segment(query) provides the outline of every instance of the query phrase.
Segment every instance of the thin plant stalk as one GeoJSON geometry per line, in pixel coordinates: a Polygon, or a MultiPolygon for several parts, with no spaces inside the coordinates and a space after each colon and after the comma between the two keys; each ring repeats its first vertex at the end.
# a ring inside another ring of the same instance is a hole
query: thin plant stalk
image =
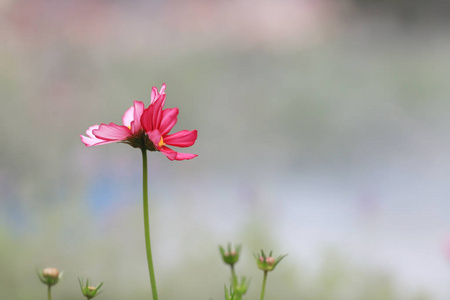
{"type": "Polygon", "coordinates": [[[146,149],[142,147],[143,171],[143,199],[144,221],[145,239],[147,258],[151,286],[152,292],[153,300],[158,300],[157,290],[155,277],[153,265],[151,248],[150,235],[149,215],[148,210],[149,212],[148,205],[148,184],[147,173],[148,175],[147,166],[147,156],[146,149]]]}
{"type": "Polygon", "coordinates": [[[230,265],[231,269],[232,276],[233,286],[236,286],[237,284],[237,279],[234,268],[234,265],[230,265]]]}
{"type": "Polygon", "coordinates": [[[264,271],[264,275],[262,287],[260,300],[263,300],[264,299],[265,289],[267,278],[268,271],[264,271]]]}
{"type": "Polygon", "coordinates": [[[52,299],[51,294],[51,287],[52,286],[48,285],[48,300],[51,300],[52,299]]]}

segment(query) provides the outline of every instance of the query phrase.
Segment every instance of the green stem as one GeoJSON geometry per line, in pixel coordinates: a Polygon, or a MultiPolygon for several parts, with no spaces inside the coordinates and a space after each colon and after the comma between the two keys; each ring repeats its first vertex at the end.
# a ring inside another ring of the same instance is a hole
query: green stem
{"type": "Polygon", "coordinates": [[[52,299],[51,294],[51,285],[48,285],[48,300],[51,300],[52,299]]]}
{"type": "Polygon", "coordinates": [[[149,214],[148,211],[148,195],[147,162],[147,157],[146,148],[141,149],[142,153],[143,165],[143,199],[144,221],[145,238],[147,258],[149,272],[152,291],[153,300],[158,300],[157,292],[156,283],[153,266],[150,238],[149,214]]]}
{"type": "Polygon", "coordinates": [[[264,271],[264,275],[261,294],[260,300],[263,300],[264,299],[265,289],[267,278],[268,271],[264,271]]]}
{"type": "Polygon", "coordinates": [[[234,268],[234,265],[231,265],[231,267],[232,279],[234,287],[237,285],[237,279],[234,268]]]}
{"type": "Polygon", "coordinates": [[[242,295],[238,292],[237,293],[236,288],[238,285],[238,279],[235,272],[234,265],[230,265],[231,267],[232,279],[233,289],[235,293],[235,298],[233,299],[240,300],[242,299],[242,295]]]}

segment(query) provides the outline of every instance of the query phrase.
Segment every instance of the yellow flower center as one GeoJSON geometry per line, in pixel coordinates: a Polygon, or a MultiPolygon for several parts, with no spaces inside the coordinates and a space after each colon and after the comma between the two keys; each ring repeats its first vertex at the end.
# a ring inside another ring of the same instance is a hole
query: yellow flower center
{"type": "Polygon", "coordinates": [[[159,143],[158,146],[158,147],[162,147],[162,146],[166,145],[163,140],[162,135],[159,143]]]}

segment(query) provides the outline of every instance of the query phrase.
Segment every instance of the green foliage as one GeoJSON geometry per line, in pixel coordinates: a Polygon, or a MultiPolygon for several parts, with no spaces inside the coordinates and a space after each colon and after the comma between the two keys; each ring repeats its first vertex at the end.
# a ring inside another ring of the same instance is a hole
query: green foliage
{"type": "Polygon", "coordinates": [[[225,300],[237,300],[236,298],[236,294],[233,289],[231,285],[230,286],[228,290],[225,284],[224,288],[225,294],[225,300]]]}

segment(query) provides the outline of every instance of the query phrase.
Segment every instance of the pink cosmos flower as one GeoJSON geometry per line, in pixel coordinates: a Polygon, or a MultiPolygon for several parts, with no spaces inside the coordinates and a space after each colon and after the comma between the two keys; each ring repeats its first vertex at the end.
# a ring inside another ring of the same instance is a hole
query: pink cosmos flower
{"type": "Polygon", "coordinates": [[[118,125],[113,123],[90,126],[86,132],[86,136],[80,135],[82,141],[87,147],[117,142],[123,142],[137,148],[146,149],[150,151],[160,151],[171,160],[180,160],[191,159],[197,156],[196,154],[183,153],[177,152],[165,146],[170,145],[180,147],[187,147],[191,146],[195,143],[197,136],[197,130],[190,131],[185,130],[169,135],[168,134],[173,127],[177,123],[178,108],[163,109],[166,97],[165,90],[166,86],[164,83],[159,93],[155,86],[152,89],[150,106],[146,109],[144,103],[140,101],[134,101],[134,103],[124,114],[122,118],[123,125],[118,125]]]}

